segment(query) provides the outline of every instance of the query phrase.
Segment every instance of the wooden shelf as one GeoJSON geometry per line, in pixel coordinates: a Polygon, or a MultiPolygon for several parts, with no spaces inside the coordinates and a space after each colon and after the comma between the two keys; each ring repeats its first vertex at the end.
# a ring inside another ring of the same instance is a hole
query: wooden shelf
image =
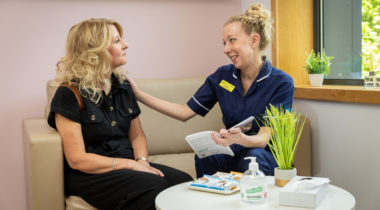
{"type": "Polygon", "coordinates": [[[331,85],[324,85],[321,87],[311,87],[308,85],[295,85],[295,93],[294,98],[305,99],[320,100],[333,101],[344,102],[361,103],[376,104],[380,104],[380,88],[372,89],[367,89],[362,86],[353,86],[331,85]]]}

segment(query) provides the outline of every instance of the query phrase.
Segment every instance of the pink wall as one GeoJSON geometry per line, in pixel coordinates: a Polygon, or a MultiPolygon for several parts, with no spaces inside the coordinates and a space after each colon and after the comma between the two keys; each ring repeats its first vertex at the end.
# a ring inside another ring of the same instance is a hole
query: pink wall
{"type": "Polygon", "coordinates": [[[80,21],[92,17],[104,17],[118,20],[125,28],[125,37],[129,45],[127,52],[128,60],[126,67],[134,78],[166,78],[202,76],[210,74],[220,65],[229,63],[223,53],[221,37],[221,29],[224,22],[227,18],[241,12],[241,0],[235,0],[129,0],[82,0],[72,1],[54,0],[50,1],[42,0],[0,0],[0,70],[2,74],[0,78],[0,94],[2,98],[0,107],[0,210],[19,210],[26,209],[23,151],[21,124],[22,118],[43,117],[43,108],[46,103],[45,82],[55,76],[55,64],[63,54],[66,35],[70,27],[80,21]]]}

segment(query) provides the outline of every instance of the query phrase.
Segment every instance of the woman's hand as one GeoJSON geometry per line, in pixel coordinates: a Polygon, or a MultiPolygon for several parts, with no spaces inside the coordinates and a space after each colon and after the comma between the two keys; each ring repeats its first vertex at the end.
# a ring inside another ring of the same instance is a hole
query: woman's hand
{"type": "Polygon", "coordinates": [[[132,167],[132,170],[143,171],[143,172],[152,173],[158,175],[162,177],[164,177],[164,175],[160,170],[150,166],[149,162],[141,160],[138,161],[137,160],[135,166],[132,167]]]}
{"type": "Polygon", "coordinates": [[[150,166],[150,170],[154,172],[156,174],[162,177],[164,177],[163,171],[162,173],[159,169],[158,169],[150,166]]]}
{"type": "Polygon", "coordinates": [[[231,145],[234,144],[241,144],[241,143],[244,133],[242,133],[240,128],[232,128],[228,130],[224,129],[222,129],[218,132],[220,133],[214,132],[212,133],[212,137],[215,143],[226,147],[231,145]]]}
{"type": "Polygon", "coordinates": [[[267,145],[267,140],[270,141],[271,135],[271,129],[267,127],[261,127],[257,135],[247,135],[242,132],[240,128],[232,128],[227,131],[226,129],[221,129],[219,133],[215,132],[212,133],[212,137],[216,144],[218,144],[224,146],[229,146],[232,144],[238,144],[248,148],[265,148],[267,145]]]}
{"type": "Polygon", "coordinates": [[[140,160],[136,162],[138,162],[138,163],[142,164],[150,169],[150,171],[151,171],[158,175],[162,177],[164,177],[163,171],[162,173],[159,169],[157,169],[151,166],[150,165],[148,161],[140,160]]]}

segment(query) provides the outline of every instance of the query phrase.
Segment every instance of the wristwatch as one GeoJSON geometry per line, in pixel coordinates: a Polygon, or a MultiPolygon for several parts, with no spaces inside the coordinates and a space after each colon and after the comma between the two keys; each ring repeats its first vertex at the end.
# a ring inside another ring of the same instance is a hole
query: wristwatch
{"type": "Polygon", "coordinates": [[[146,157],[142,156],[135,159],[137,161],[141,160],[145,161],[149,161],[148,160],[146,157]]]}

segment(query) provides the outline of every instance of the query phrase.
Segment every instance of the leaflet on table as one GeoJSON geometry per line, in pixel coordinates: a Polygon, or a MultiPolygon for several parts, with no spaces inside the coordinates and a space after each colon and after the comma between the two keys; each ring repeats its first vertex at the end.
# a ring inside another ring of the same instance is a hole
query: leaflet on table
{"type": "Polygon", "coordinates": [[[191,183],[190,185],[190,189],[205,191],[212,192],[227,194],[234,192],[239,189],[240,177],[241,179],[242,173],[236,172],[227,173],[221,172],[217,172],[217,173],[211,176],[212,175],[204,175],[203,177],[199,178],[191,183]]]}
{"type": "MultiPolygon", "coordinates": [[[[195,152],[199,158],[202,158],[216,154],[226,154],[232,156],[234,156],[234,154],[230,147],[226,147],[219,145],[215,143],[211,136],[212,132],[213,131],[202,131],[204,132],[200,132],[189,135],[185,138],[188,143],[195,152]]],[[[254,117],[251,116],[243,121],[232,127],[238,127],[242,129],[244,133],[244,131],[249,130],[252,125],[252,120],[253,122],[254,117]]]]}

